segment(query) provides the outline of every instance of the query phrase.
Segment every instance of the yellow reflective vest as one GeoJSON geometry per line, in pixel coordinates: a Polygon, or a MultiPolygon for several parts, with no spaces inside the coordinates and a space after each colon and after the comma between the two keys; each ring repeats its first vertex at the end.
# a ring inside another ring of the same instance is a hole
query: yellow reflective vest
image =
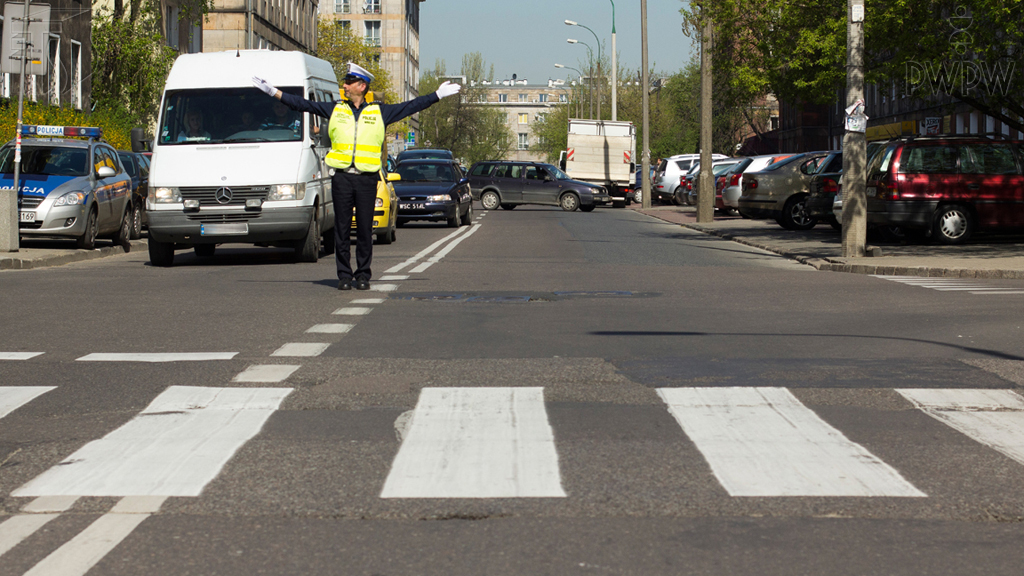
{"type": "Polygon", "coordinates": [[[329,121],[328,133],[333,147],[324,160],[327,165],[336,169],[347,169],[354,165],[356,169],[362,172],[375,172],[381,169],[382,148],[386,135],[386,129],[379,105],[375,103],[368,103],[361,111],[358,120],[348,102],[344,100],[336,104],[329,121]]]}

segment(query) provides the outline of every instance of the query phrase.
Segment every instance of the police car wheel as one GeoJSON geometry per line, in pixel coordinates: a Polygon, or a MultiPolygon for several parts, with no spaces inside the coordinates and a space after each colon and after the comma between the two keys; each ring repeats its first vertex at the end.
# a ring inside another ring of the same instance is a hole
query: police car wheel
{"type": "Polygon", "coordinates": [[[121,225],[114,239],[115,244],[123,247],[125,252],[129,252],[131,247],[130,240],[132,224],[132,213],[128,210],[126,210],[122,218],[121,225]]]}
{"type": "Polygon", "coordinates": [[[85,230],[82,235],[76,239],[77,248],[91,250],[95,248],[95,243],[98,233],[97,217],[95,209],[90,209],[89,213],[87,217],[85,230]]]}

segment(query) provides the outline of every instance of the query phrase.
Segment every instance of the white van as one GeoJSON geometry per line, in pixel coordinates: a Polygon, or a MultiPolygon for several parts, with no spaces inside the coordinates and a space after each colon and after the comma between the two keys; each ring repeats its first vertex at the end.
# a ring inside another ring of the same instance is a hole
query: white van
{"type": "Polygon", "coordinates": [[[252,86],[252,76],[260,76],[283,91],[317,101],[337,101],[339,89],[334,71],[329,62],[298,52],[250,50],[180,55],[172,67],[163,94],[153,149],[149,196],[147,200],[150,260],[154,266],[172,266],[175,248],[194,248],[197,256],[211,256],[219,243],[244,243],[293,248],[298,261],[316,262],[322,251],[334,253],[334,217],[329,170],[323,160],[329,148],[325,146],[327,122],[311,114],[296,112],[252,86]]]}

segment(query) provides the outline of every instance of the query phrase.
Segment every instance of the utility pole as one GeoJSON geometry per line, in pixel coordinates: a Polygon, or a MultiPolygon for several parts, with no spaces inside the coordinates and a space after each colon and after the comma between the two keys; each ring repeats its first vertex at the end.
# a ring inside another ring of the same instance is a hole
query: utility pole
{"type": "Polygon", "coordinates": [[[641,28],[642,62],[641,82],[642,98],[642,127],[643,131],[641,156],[642,200],[642,208],[647,209],[652,208],[651,197],[649,138],[650,124],[649,120],[650,96],[648,65],[647,18],[647,0],[641,0],[641,28]]]}
{"type": "Polygon", "coordinates": [[[611,120],[617,121],[617,69],[616,46],[615,11],[614,1],[610,0],[612,7],[612,19],[611,42],[612,89],[611,120]]]}
{"type": "Polygon", "coordinates": [[[13,170],[13,186],[10,197],[4,200],[9,204],[4,208],[12,208],[12,210],[5,210],[5,214],[10,211],[8,224],[10,228],[0,244],[4,246],[8,252],[18,252],[20,243],[19,230],[20,211],[17,207],[17,199],[21,184],[21,174],[20,174],[23,113],[24,92],[26,69],[26,64],[29,57],[29,50],[32,45],[29,30],[29,25],[32,20],[30,0],[24,0],[24,8],[21,44],[18,109],[16,124],[14,165],[13,170]]]}
{"type": "Polygon", "coordinates": [[[701,44],[700,95],[700,166],[698,180],[698,201],[697,222],[702,223],[713,221],[715,195],[712,162],[712,63],[711,59],[712,45],[712,24],[702,5],[701,12],[703,23],[701,44]]]}
{"type": "Polygon", "coordinates": [[[845,132],[843,140],[842,217],[842,252],[844,257],[862,257],[865,253],[867,224],[866,217],[866,119],[863,115],[864,81],[863,70],[864,37],[863,32],[865,5],[863,0],[848,0],[847,76],[845,132]]]}

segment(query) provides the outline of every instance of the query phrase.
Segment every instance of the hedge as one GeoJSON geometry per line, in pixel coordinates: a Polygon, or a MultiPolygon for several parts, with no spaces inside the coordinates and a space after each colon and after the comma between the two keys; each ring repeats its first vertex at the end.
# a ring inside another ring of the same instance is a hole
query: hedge
{"type": "MultiPolygon", "coordinates": [[[[130,122],[118,114],[99,111],[88,113],[70,108],[53,106],[26,101],[23,110],[23,124],[29,125],[33,124],[44,125],[100,127],[103,132],[103,139],[119,150],[131,150],[130,131],[132,127],[130,122]]],[[[14,139],[17,125],[17,99],[0,99],[0,140],[6,142],[14,139]]]]}

